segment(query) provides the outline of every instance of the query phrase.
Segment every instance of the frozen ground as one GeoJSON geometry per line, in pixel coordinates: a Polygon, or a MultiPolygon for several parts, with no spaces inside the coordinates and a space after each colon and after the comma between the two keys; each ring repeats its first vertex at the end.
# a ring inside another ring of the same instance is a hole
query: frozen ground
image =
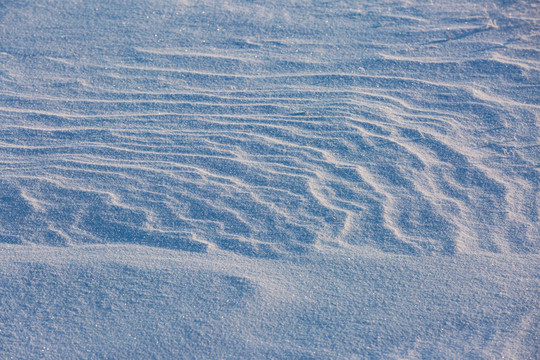
{"type": "Polygon", "coordinates": [[[540,240],[539,202],[540,7],[534,1],[325,1],[5,0],[0,3],[0,358],[28,359],[111,358],[254,358],[317,359],[412,358],[530,359],[539,358],[540,240]]]}

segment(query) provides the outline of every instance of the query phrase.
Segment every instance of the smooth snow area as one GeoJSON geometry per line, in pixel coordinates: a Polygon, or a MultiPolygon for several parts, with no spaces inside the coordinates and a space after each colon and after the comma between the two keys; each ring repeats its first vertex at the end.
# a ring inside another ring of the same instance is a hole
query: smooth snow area
{"type": "Polygon", "coordinates": [[[0,359],[389,359],[534,359],[540,357],[540,239],[539,202],[540,6],[532,1],[488,0],[394,1],[26,0],[0,1],[0,359]]]}

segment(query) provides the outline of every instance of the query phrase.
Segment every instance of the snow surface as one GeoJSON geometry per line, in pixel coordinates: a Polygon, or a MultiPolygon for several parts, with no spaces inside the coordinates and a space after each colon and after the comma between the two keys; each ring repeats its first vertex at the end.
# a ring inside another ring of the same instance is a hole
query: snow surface
{"type": "Polygon", "coordinates": [[[533,1],[489,0],[274,1],[211,0],[4,0],[0,2],[0,359],[181,359],[362,359],[369,358],[424,359],[531,359],[540,358],[540,239],[539,202],[540,6],[533,1]]]}

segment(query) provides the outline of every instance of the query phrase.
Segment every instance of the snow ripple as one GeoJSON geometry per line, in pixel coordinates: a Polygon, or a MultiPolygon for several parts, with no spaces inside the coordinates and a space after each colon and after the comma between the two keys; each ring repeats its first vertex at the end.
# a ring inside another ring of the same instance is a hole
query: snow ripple
{"type": "MultiPolygon", "coordinates": [[[[416,56],[402,54],[408,35],[386,47],[357,40],[337,45],[319,37],[324,25],[309,33],[306,19],[295,27],[304,42],[295,41],[269,25],[274,37],[215,36],[193,48],[181,42],[176,46],[140,39],[130,46],[129,31],[116,33],[127,46],[116,54],[106,40],[92,39],[103,47],[98,57],[72,56],[69,50],[49,47],[24,49],[3,42],[0,101],[0,242],[44,244],[129,243],[200,252],[216,247],[250,256],[270,258],[313,251],[322,246],[370,246],[390,252],[411,254],[471,252],[534,253],[538,251],[538,130],[538,66],[532,41],[522,34],[519,46],[504,42],[505,57],[488,52],[497,40],[494,29],[481,24],[473,28],[461,27],[441,41],[441,28],[431,29],[413,43],[416,56]],[[459,41],[487,56],[451,58],[451,47],[459,41]]],[[[329,11],[326,20],[340,19],[339,24],[355,29],[359,17],[366,9],[329,11]]],[[[389,13],[387,21],[399,21],[402,27],[425,24],[421,14],[399,16],[389,13]]],[[[381,32],[381,38],[397,36],[384,23],[372,23],[367,33],[381,32]]],[[[243,7],[229,9],[231,17],[214,14],[216,22],[239,25],[234,18],[243,7]]],[[[87,31],[102,28],[100,23],[67,30],[77,40],[87,31]]],[[[200,23],[183,24],[194,37],[200,23]]],[[[52,28],[42,36],[54,38],[59,30],[52,28]]],[[[194,6],[182,10],[193,16],[200,9],[194,6]]],[[[293,25],[282,19],[284,28],[293,25]]]]}

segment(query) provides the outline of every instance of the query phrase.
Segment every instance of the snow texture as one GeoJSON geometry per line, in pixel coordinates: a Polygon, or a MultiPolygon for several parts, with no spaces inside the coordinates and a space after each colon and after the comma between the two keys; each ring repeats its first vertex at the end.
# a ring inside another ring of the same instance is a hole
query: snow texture
{"type": "Polygon", "coordinates": [[[254,0],[4,0],[0,2],[0,358],[13,359],[192,359],[374,359],[492,358],[531,359],[540,358],[540,237],[539,204],[540,6],[533,1],[505,0],[260,1],[254,0]]]}

